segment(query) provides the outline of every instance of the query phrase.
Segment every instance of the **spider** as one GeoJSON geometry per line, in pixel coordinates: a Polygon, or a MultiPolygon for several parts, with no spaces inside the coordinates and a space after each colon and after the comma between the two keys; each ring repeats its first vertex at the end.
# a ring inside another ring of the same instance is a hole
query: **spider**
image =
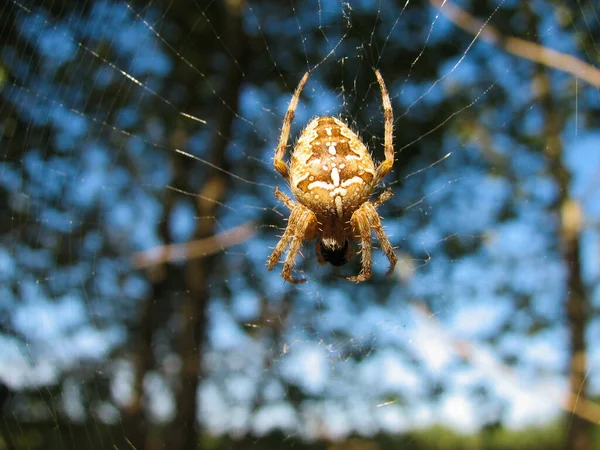
{"type": "Polygon", "coordinates": [[[283,122],[281,134],[274,158],[274,167],[289,184],[297,203],[276,187],[274,196],[286,205],[291,211],[285,231],[268,260],[268,269],[272,270],[289,245],[281,275],[286,281],[297,284],[307,280],[292,278],[292,271],[303,240],[311,241],[316,239],[316,256],[320,264],[330,263],[335,266],[342,266],[352,258],[354,253],[352,242],[360,240],[361,246],[362,269],[358,275],[343,277],[356,283],[368,280],[372,275],[371,229],[373,229],[390,264],[388,275],[394,270],[397,258],[381,224],[376,208],[394,195],[389,188],[373,201],[369,200],[375,188],[392,168],[394,161],[393,136],[393,113],[390,99],[383,79],[379,71],[374,71],[381,90],[385,127],[384,148],[385,160],[376,167],[365,145],[346,123],[334,117],[322,116],[311,120],[301,134],[292,153],[289,166],[283,159],[286,151],[291,125],[302,90],[310,74],[306,73],[300,81],[292,97],[283,122]]]}

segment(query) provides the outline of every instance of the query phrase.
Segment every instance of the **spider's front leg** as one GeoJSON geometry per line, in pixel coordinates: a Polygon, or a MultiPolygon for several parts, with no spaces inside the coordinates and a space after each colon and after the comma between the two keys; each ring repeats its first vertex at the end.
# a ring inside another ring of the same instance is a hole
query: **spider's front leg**
{"type": "Polygon", "coordinates": [[[287,146],[291,126],[302,90],[310,74],[307,71],[299,83],[290,102],[283,122],[282,129],[278,145],[275,152],[274,161],[274,166],[276,169],[286,181],[289,181],[289,166],[285,163],[284,158],[287,146]]]}
{"type": "Polygon", "coordinates": [[[296,256],[300,250],[303,241],[306,237],[309,241],[314,238],[317,228],[317,220],[315,214],[303,205],[295,203],[279,190],[276,190],[276,196],[292,209],[285,232],[273,251],[268,260],[268,270],[272,270],[289,244],[289,250],[285,259],[282,271],[282,277],[287,281],[294,284],[305,283],[306,279],[294,279],[291,274],[295,263],[296,256]]]}
{"type": "Polygon", "coordinates": [[[383,78],[377,69],[375,72],[380,88],[382,96],[382,102],[384,114],[384,149],[385,159],[377,168],[373,185],[377,185],[392,169],[394,162],[393,133],[393,111],[391,101],[383,78]]]}

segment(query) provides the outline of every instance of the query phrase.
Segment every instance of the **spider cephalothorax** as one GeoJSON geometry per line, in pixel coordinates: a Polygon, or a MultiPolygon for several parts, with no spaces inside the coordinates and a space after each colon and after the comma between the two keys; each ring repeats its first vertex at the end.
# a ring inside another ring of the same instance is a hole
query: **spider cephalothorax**
{"type": "Polygon", "coordinates": [[[303,240],[316,240],[316,253],[319,263],[324,264],[328,262],[336,266],[344,265],[354,254],[352,241],[361,240],[362,269],[359,275],[345,278],[359,283],[370,278],[372,270],[371,243],[371,229],[375,232],[383,250],[390,262],[388,274],[393,271],[397,258],[389,241],[383,230],[376,207],[392,196],[391,190],[387,190],[374,201],[368,201],[375,187],[391,169],[394,161],[393,138],[393,114],[390,100],[381,74],[376,69],[375,73],[382,93],[385,125],[384,149],[386,159],[376,168],[366,147],[354,132],[342,121],[334,117],[324,116],[313,119],[302,132],[292,154],[289,167],[283,160],[287,145],[291,125],[301,92],[309,76],[308,71],[300,82],[290,102],[283,124],[281,137],[275,153],[274,164],[276,169],[289,183],[297,204],[276,187],[275,194],[291,211],[286,230],[268,260],[268,270],[272,269],[288,246],[289,250],[284,263],[281,277],[292,283],[301,283],[307,280],[292,278],[291,272],[303,240]]]}

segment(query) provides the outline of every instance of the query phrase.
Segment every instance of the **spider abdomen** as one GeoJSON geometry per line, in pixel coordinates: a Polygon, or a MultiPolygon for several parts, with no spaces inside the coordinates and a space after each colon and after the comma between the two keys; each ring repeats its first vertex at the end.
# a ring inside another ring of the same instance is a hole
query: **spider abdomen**
{"type": "Polygon", "coordinates": [[[347,219],[369,198],[373,189],[372,183],[375,176],[375,167],[368,150],[355,133],[342,121],[333,117],[324,116],[313,119],[302,132],[292,155],[290,169],[290,183],[293,194],[299,201],[317,214],[347,219]]]}

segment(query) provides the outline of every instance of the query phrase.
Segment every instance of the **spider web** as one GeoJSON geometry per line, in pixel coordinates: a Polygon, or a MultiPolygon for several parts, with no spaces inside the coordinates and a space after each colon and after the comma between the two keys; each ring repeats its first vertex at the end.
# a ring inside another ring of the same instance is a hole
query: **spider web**
{"type": "MultiPolygon", "coordinates": [[[[597,41],[600,25],[597,7],[581,0],[571,7],[550,2],[332,2],[195,1],[183,6],[171,0],[142,3],[88,0],[82,4],[10,1],[1,6],[0,129],[3,222],[1,268],[3,444],[36,448],[31,431],[44,425],[60,433],[42,432],[45,444],[67,449],[86,439],[89,448],[137,446],[129,419],[143,417],[147,428],[177,427],[183,399],[196,397],[183,375],[191,369],[198,381],[198,420],[207,435],[241,440],[250,434],[259,448],[276,431],[287,440],[364,438],[411,433],[437,425],[470,434],[496,424],[513,429],[558,420],[561,409],[573,410],[568,401],[569,326],[564,314],[565,292],[573,288],[561,253],[558,212],[576,221],[582,236],[581,265],[589,306],[588,336],[597,334],[598,224],[598,121],[597,41]],[[383,117],[375,67],[383,73],[394,107],[396,164],[377,191],[390,187],[395,195],[379,211],[400,261],[395,272],[386,278],[387,260],[374,242],[374,276],[369,282],[353,285],[338,277],[360,272],[359,258],[341,269],[317,265],[312,244],[306,242],[294,268],[309,283],[292,287],[264,265],[285,226],[288,212],[272,195],[275,186],[290,192],[271,164],[289,99],[304,72],[312,71],[296,112],[289,146],[312,116],[340,116],[360,135],[377,161],[383,160],[383,117]],[[563,167],[570,175],[571,213],[556,209],[561,186],[554,175],[563,167]],[[185,346],[186,331],[193,321],[200,329],[191,352],[185,346]],[[551,135],[561,139],[562,153],[550,158],[551,135]],[[200,354],[199,370],[185,355],[200,354]],[[542,47],[558,53],[540,61],[542,47]],[[95,429],[94,439],[80,429],[95,429]]],[[[598,350],[591,338],[587,374],[588,398],[598,393],[598,350]]],[[[184,436],[192,427],[175,429],[184,436]]]]}

